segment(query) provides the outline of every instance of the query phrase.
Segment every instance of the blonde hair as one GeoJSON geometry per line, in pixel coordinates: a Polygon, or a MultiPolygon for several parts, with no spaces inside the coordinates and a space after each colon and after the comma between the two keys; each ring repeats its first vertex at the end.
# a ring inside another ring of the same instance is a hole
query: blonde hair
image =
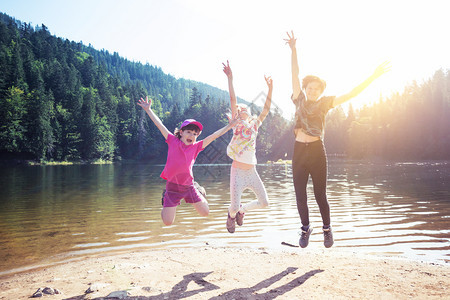
{"type": "Polygon", "coordinates": [[[251,110],[250,107],[245,104],[241,103],[237,104],[236,105],[237,109],[237,113],[240,114],[240,113],[245,111],[248,115],[248,118],[252,119],[256,119],[256,117],[251,114],[251,110]]]}

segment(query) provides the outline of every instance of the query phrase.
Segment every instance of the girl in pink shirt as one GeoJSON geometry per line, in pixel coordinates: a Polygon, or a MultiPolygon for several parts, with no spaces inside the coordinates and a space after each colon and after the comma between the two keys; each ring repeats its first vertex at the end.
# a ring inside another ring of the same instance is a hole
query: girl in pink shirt
{"type": "Polygon", "coordinates": [[[185,120],[175,134],[171,134],[151,108],[152,101],[147,95],[146,100],[141,98],[137,104],[143,108],[160,131],[166,140],[168,147],[167,161],[161,177],[167,181],[163,201],[163,208],[161,212],[161,217],[165,225],[171,225],[174,221],[177,207],[180,203],[181,199],[185,199],[185,202],[192,203],[194,207],[201,216],[207,216],[209,213],[209,207],[207,201],[194,185],[194,181],[192,169],[197,155],[207,146],[234,126],[238,122],[236,118],[232,119],[228,125],[218,130],[203,140],[197,142],[197,138],[200,134],[203,128],[202,124],[192,119],[185,120]]]}

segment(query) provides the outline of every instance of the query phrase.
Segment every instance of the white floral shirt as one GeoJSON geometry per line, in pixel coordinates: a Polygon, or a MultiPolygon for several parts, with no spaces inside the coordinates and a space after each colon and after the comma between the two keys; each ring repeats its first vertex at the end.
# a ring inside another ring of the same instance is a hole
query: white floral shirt
{"type": "Polygon", "coordinates": [[[233,129],[233,137],[230,142],[227,148],[227,155],[232,159],[243,163],[256,165],[257,161],[256,156],[256,140],[260,123],[259,119],[253,119],[252,121],[248,122],[241,120],[238,123],[233,129]]]}

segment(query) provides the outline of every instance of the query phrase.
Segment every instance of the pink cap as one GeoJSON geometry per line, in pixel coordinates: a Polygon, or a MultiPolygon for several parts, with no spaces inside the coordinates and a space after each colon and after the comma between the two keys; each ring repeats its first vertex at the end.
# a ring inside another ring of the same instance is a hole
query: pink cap
{"type": "Polygon", "coordinates": [[[201,123],[193,119],[188,119],[184,121],[181,126],[180,129],[184,129],[182,128],[190,124],[193,124],[199,127],[200,131],[204,130],[203,129],[203,127],[201,123]]]}

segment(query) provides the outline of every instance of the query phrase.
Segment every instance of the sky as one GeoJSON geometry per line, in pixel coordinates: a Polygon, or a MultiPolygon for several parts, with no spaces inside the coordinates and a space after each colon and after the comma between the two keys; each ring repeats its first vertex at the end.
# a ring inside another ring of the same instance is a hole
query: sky
{"type": "Polygon", "coordinates": [[[260,97],[268,91],[263,75],[272,77],[274,83],[273,102],[286,116],[291,116],[294,108],[290,99],[292,91],[291,78],[290,49],[284,40],[287,32],[293,31],[296,37],[300,71],[300,79],[309,74],[316,75],[328,81],[324,95],[341,95],[348,92],[369,76],[379,64],[390,60],[391,71],[379,78],[362,93],[350,102],[354,107],[370,104],[382,98],[387,99],[395,92],[401,93],[405,87],[415,81],[421,83],[431,78],[438,69],[450,70],[450,47],[448,15],[450,4],[447,0],[381,0],[373,1],[351,0],[296,1],[236,0],[221,1],[209,0],[64,0],[0,0],[0,12],[35,26],[43,24],[47,26],[52,35],[113,52],[130,60],[160,67],[163,71],[177,78],[186,78],[206,83],[224,90],[228,89],[226,77],[222,70],[222,63],[229,60],[234,76],[234,85],[237,96],[249,101],[261,101],[260,97]]]}

